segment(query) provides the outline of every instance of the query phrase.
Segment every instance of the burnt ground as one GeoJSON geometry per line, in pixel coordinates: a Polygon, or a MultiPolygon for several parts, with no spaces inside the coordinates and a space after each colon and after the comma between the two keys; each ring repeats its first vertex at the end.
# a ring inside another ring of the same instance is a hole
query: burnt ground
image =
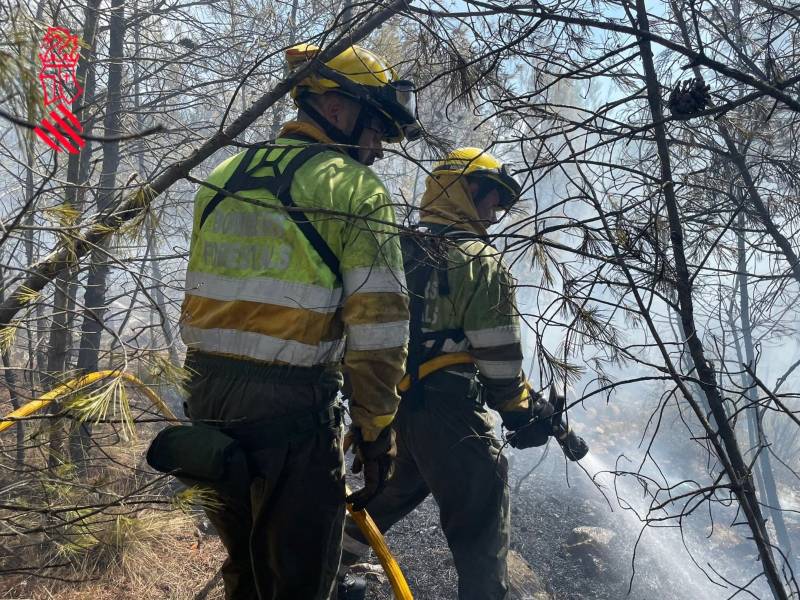
{"type": "MultiPolygon", "coordinates": [[[[512,548],[532,567],[551,597],[558,600],[655,599],[682,600],[713,600],[731,597],[736,589],[711,586],[701,571],[693,565],[676,530],[646,530],[635,560],[636,573],[629,593],[633,547],[642,525],[630,511],[621,510],[610,480],[604,480],[609,503],[580,469],[566,464],[555,444],[538,468],[517,487],[519,480],[542,457],[543,449],[507,452],[511,464],[512,548]],[[575,546],[571,536],[575,527],[602,527],[613,537],[605,544],[575,546]]],[[[76,583],[54,583],[21,576],[5,578],[0,585],[0,598],[114,599],[119,600],[159,599],[190,600],[200,597],[215,600],[223,598],[221,585],[212,581],[226,555],[218,539],[186,523],[178,533],[166,531],[148,548],[132,551],[122,566],[76,583]]],[[[450,553],[440,528],[436,503],[430,498],[385,536],[418,600],[456,600],[457,579],[450,553]]],[[[685,543],[701,565],[712,564],[726,575],[746,580],[759,570],[754,548],[747,540],[745,527],[730,527],[731,513],[717,515],[710,537],[708,511],[704,508],[685,524],[685,543]]],[[[593,448],[584,465],[592,474],[612,464],[623,448],[636,448],[637,438],[620,418],[619,425],[585,426],[580,430],[593,448]]],[[[701,471],[706,463],[703,455],[695,456],[688,450],[683,433],[679,443],[667,443],[670,452],[661,454],[658,465],[671,473],[670,480],[680,479],[677,473],[701,471]]],[[[371,575],[369,600],[388,600],[393,596],[386,581],[371,575]]],[[[794,543],[795,554],[800,547],[800,512],[785,514],[794,543]]],[[[623,482],[617,490],[629,503],[643,497],[637,485],[623,482]]],[[[800,491],[789,492],[785,497],[794,499],[791,509],[800,511],[800,491]]],[[[754,594],[740,594],[736,598],[769,598],[769,594],[757,589],[754,594]]],[[[582,415],[582,423],[597,423],[593,415],[582,415]]],[[[359,481],[351,481],[352,488],[361,486],[359,481]]],[[[204,520],[197,514],[196,527],[204,520]]],[[[534,597],[517,595],[514,600],[534,597]]]]}
{"type": "MultiPolygon", "coordinates": [[[[529,450],[531,456],[511,456],[512,548],[529,564],[554,600],[611,600],[694,599],[712,600],[728,598],[737,590],[710,584],[701,570],[693,564],[687,549],[691,550],[697,561],[710,572],[707,562],[727,576],[744,581],[760,569],[754,546],[745,540],[745,527],[729,528],[723,518],[716,519],[712,536],[707,512],[686,521],[683,542],[676,527],[645,530],[636,553],[635,576],[631,579],[634,544],[642,529],[640,521],[632,512],[621,509],[612,489],[606,488],[607,502],[588,477],[570,464],[568,487],[564,459],[557,450],[552,450],[535,472],[522,483],[517,492],[512,488],[541,455],[542,450],[529,450]],[[576,541],[570,537],[575,527],[603,527],[613,538],[606,544],[597,544],[567,548],[576,541]]],[[[416,600],[456,600],[457,577],[447,545],[438,523],[438,508],[430,496],[420,507],[386,534],[386,539],[402,568],[416,600]]],[[[370,583],[370,599],[389,600],[392,596],[388,584],[367,576],[370,583]]],[[[622,485],[618,488],[624,500],[635,502],[636,490],[622,485]]],[[[762,589],[754,588],[752,595],[744,594],[735,597],[763,598],[771,597],[762,589]]],[[[794,536],[800,546],[800,518],[793,521],[794,536]]]]}
{"type": "MultiPolygon", "coordinates": [[[[515,595],[512,600],[603,600],[618,599],[713,600],[731,597],[734,589],[692,589],[691,585],[703,583],[704,577],[690,562],[675,536],[660,538],[646,533],[638,553],[632,591],[628,594],[632,542],[640,529],[612,500],[613,513],[587,477],[570,468],[570,488],[566,486],[563,458],[552,453],[512,496],[512,548],[531,566],[549,593],[545,596],[515,595]],[[616,534],[607,547],[588,556],[570,554],[565,547],[574,527],[599,526],[616,534]]],[[[60,598],[64,600],[156,600],[162,598],[178,600],[222,600],[222,586],[214,578],[226,554],[216,536],[201,533],[190,525],[181,528],[180,533],[161,536],[155,548],[145,554],[139,551],[128,568],[109,570],[98,579],[50,586],[45,581],[19,579],[4,581],[0,588],[1,598],[60,598]]],[[[456,600],[457,576],[438,521],[438,508],[430,498],[385,536],[406,576],[416,600],[456,600]]],[[[700,535],[701,543],[718,550],[702,556],[719,564],[738,554],[752,566],[755,559],[740,533],[721,527],[709,541],[700,535]]],[[[541,454],[541,450],[530,450],[528,455],[512,457],[511,486],[541,454]]],[[[370,574],[369,600],[390,600],[392,596],[388,582],[370,574]]],[[[793,520],[793,531],[800,547],[800,519],[793,520]]],[[[770,596],[759,593],[738,597],[765,598],[770,596]]],[[[196,525],[203,523],[202,515],[196,514],[196,525]]]]}
{"type": "MultiPolygon", "coordinates": [[[[633,600],[713,600],[731,597],[735,590],[702,585],[706,577],[690,563],[677,535],[665,536],[649,531],[644,535],[636,560],[636,576],[629,594],[632,547],[640,528],[629,513],[620,509],[611,493],[613,512],[585,475],[570,467],[570,488],[566,484],[564,459],[552,451],[535,472],[523,482],[518,491],[512,490],[512,548],[533,568],[548,595],[514,595],[513,600],[613,600],[629,598],[633,600]],[[615,534],[607,546],[585,554],[566,551],[574,527],[599,526],[615,534]]],[[[214,578],[225,556],[218,538],[187,525],[177,534],[162,535],[153,551],[138,555],[126,569],[110,569],[99,578],[78,584],[42,585],[46,582],[11,577],[0,586],[1,598],[60,598],[64,600],[156,600],[160,598],[222,600],[222,585],[214,578]]],[[[457,577],[438,519],[438,508],[431,497],[385,536],[409,583],[416,600],[456,600],[457,577]]],[[[738,564],[757,569],[754,553],[740,531],[718,525],[712,538],[706,539],[701,528],[698,534],[687,531],[687,546],[694,548],[701,543],[708,550],[701,558],[735,571],[738,564]]],[[[541,455],[541,450],[530,450],[526,456],[512,456],[511,487],[541,455]]],[[[369,600],[390,600],[392,596],[388,583],[379,575],[369,575],[369,600]]],[[[792,518],[792,533],[800,548],[800,518],[792,518]]],[[[736,597],[769,598],[766,593],[736,597]]],[[[197,513],[194,524],[200,526],[204,519],[197,513]]]]}
{"type": "MultiPolygon", "coordinates": [[[[565,545],[573,529],[580,526],[608,526],[609,507],[598,493],[596,499],[591,499],[592,486],[571,473],[571,489],[564,484],[563,460],[545,460],[534,475],[526,479],[517,493],[512,490],[512,536],[511,549],[517,552],[540,577],[549,593],[558,600],[598,600],[624,598],[628,592],[629,567],[618,563],[622,557],[614,555],[591,568],[566,552],[565,545]]],[[[416,600],[451,600],[456,598],[457,575],[438,521],[438,508],[430,496],[420,507],[386,534],[386,540],[402,567],[416,600]]],[[[665,597],[657,592],[666,582],[649,574],[640,578],[629,598],[644,599],[665,597]]],[[[392,597],[388,585],[371,581],[369,598],[388,600],[392,597]]],[[[514,468],[512,463],[511,485],[513,489],[518,476],[525,473],[514,468]]],[[[650,565],[640,564],[640,570],[647,570],[650,565]]]]}

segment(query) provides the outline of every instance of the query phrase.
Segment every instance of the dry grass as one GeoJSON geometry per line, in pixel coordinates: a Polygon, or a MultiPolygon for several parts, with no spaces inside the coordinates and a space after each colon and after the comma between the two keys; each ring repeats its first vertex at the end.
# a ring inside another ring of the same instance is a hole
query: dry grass
{"type": "MultiPolygon", "coordinates": [[[[17,578],[0,584],[0,598],[16,598],[72,600],[192,600],[218,570],[226,554],[218,538],[199,535],[190,519],[176,512],[171,520],[159,518],[160,530],[152,530],[134,540],[129,538],[121,548],[108,547],[107,551],[116,557],[103,566],[97,566],[91,575],[80,576],[75,573],[60,573],[61,577],[82,580],[77,582],[60,582],[31,578],[17,578]]],[[[208,600],[222,599],[221,587],[218,587],[207,596],[208,600]]]]}
{"type": "MultiPolygon", "coordinates": [[[[188,507],[190,498],[171,500],[172,492],[145,467],[143,455],[151,438],[164,423],[139,423],[133,432],[130,423],[149,416],[149,402],[133,391],[130,404],[122,386],[99,387],[86,407],[93,409],[90,420],[120,414],[120,408],[128,412],[122,423],[93,425],[90,461],[81,474],[69,463],[47,468],[48,431],[57,421],[35,420],[26,423],[26,466],[20,469],[14,463],[15,436],[12,429],[0,439],[0,487],[5,504],[32,509],[0,510],[0,522],[6,535],[0,538],[0,599],[112,600],[193,599],[219,569],[226,555],[218,538],[200,535],[192,516],[175,507],[188,507]],[[46,533],[24,533],[44,526],[46,533]]],[[[12,410],[6,390],[0,389],[0,415],[12,410]]],[[[211,600],[223,598],[219,586],[205,597],[211,600]]],[[[66,434],[70,424],[62,421],[57,424],[66,434]]]]}

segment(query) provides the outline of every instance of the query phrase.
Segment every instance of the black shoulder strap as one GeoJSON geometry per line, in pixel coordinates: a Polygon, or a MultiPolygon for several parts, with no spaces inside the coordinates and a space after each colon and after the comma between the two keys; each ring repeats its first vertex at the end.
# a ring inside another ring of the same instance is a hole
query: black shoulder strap
{"type": "Polygon", "coordinates": [[[423,333],[423,322],[426,300],[426,290],[434,271],[439,273],[439,296],[449,295],[447,254],[441,244],[432,244],[412,236],[409,241],[410,248],[405,251],[405,266],[409,296],[409,348],[407,360],[407,372],[410,376],[412,389],[419,378],[419,369],[422,364],[441,353],[444,343],[449,339],[457,343],[466,338],[462,329],[449,329],[423,333]],[[425,344],[433,340],[432,348],[426,348],[425,344]]]}
{"type": "Polygon", "coordinates": [[[242,190],[241,184],[247,176],[246,171],[258,149],[257,147],[250,147],[238,164],[234,172],[222,188],[214,196],[204,209],[200,221],[200,227],[201,229],[208,218],[211,214],[225,198],[230,196],[224,192],[235,193],[242,190]]]}
{"type": "Polygon", "coordinates": [[[283,206],[287,208],[287,212],[323,261],[340,282],[342,278],[339,259],[308,218],[293,201],[290,190],[295,173],[308,159],[326,149],[315,145],[303,149],[292,159],[280,175],[267,181],[264,186],[280,200],[283,206]]]}
{"type": "Polygon", "coordinates": [[[287,148],[275,159],[270,161],[265,158],[271,153],[267,150],[260,161],[250,169],[250,164],[260,148],[254,146],[248,150],[222,189],[218,191],[204,209],[200,221],[201,228],[211,214],[225,198],[240,191],[265,188],[277,198],[287,210],[287,214],[295,223],[326,265],[340,282],[342,278],[339,259],[306,216],[291,198],[291,185],[296,171],[313,156],[330,148],[319,143],[303,148],[289,163],[282,172],[278,173],[278,165],[291,147],[287,148]],[[274,176],[251,176],[254,172],[268,166],[273,168],[274,176]]]}
{"type": "Polygon", "coordinates": [[[407,360],[407,371],[411,379],[412,386],[419,378],[419,368],[423,360],[423,339],[422,324],[425,307],[425,292],[433,270],[433,264],[427,253],[423,242],[412,237],[409,243],[411,247],[405,258],[405,267],[409,298],[409,350],[407,360]]]}

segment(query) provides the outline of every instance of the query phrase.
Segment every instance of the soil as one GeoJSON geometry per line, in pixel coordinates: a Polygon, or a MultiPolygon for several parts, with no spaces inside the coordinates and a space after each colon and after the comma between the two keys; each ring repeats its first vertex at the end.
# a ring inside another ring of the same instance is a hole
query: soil
{"type": "MultiPolygon", "coordinates": [[[[515,484],[541,456],[542,450],[532,449],[526,455],[511,456],[512,550],[529,565],[553,600],[653,600],[662,598],[672,600],[712,600],[728,598],[737,590],[710,584],[701,570],[693,564],[684,545],[691,549],[704,568],[709,561],[727,577],[742,576],[741,567],[757,572],[758,564],[754,549],[742,537],[744,528],[730,529],[721,518],[716,521],[713,534],[699,524],[706,522],[707,513],[694,525],[688,518],[683,542],[676,528],[642,530],[641,522],[633,513],[620,508],[612,489],[605,489],[608,501],[587,476],[572,464],[567,465],[560,452],[552,450],[539,467],[514,491],[515,484]],[[611,538],[607,545],[600,543],[592,553],[591,569],[566,547],[575,527],[603,527],[611,538]],[[641,538],[634,557],[634,547],[641,533],[641,538]]],[[[402,568],[416,600],[456,600],[457,575],[438,521],[438,507],[429,497],[420,507],[386,534],[386,539],[402,568]]],[[[369,576],[371,600],[390,600],[392,596],[388,584],[369,576]]],[[[513,595],[511,600],[538,600],[542,596],[513,595]]],[[[762,589],[747,597],[766,598],[762,589]]],[[[625,489],[620,493],[627,498],[636,491],[625,489]]]]}
{"type": "MultiPolygon", "coordinates": [[[[608,502],[589,477],[572,463],[567,464],[555,445],[532,474],[525,475],[542,456],[543,450],[509,451],[512,535],[511,548],[539,579],[548,596],[517,594],[513,600],[585,600],[720,599],[730,597],[736,589],[709,585],[704,574],[692,564],[683,546],[704,551],[698,562],[727,567],[726,576],[758,571],[757,559],[744,527],[730,527],[731,519],[716,518],[713,531],[704,512],[693,525],[688,519],[683,541],[676,531],[645,531],[633,562],[633,549],[642,525],[630,511],[622,510],[611,486],[604,489],[608,502]],[[609,544],[591,556],[590,565],[571,554],[566,546],[575,527],[602,527],[614,533],[609,544]]],[[[217,537],[186,524],[176,533],[164,533],[148,547],[129,554],[125,561],[79,582],[35,580],[18,575],[2,577],[0,598],[58,598],[62,600],[151,600],[167,598],[177,600],[222,600],[222,584],[213,580],[226,555],[217,537]]],[[[455,600],[458,579],[451,556],[439,524],[438,508],[430,497],[385,535],[398,561],[417,600],[455,600]]],[[[369,600],[390,600],[390,587],[381,574],[369,573],[369,600]]],[[[596,443],[602,439],[620,439],[616,432],[600,431],[593,436],[593,457],[613,463],[613,453],[596,443]]],[[[662,462],[668,467],[686,465],[691,457],[677,452],[662,462]]],[[[622,497],[631,500],[638,494],[635,486],[621,490],[622,497]]],[[[791,531],[800,532],[800,519],[790,517],[791,531]]],[[[202,516],[198,515],[194,524],[201,525],[202,516]]],[[[747,597],[767,597],[758,592],[747,597]]],[[[595,472],[600,462],[588,470],[595,472]]]]}

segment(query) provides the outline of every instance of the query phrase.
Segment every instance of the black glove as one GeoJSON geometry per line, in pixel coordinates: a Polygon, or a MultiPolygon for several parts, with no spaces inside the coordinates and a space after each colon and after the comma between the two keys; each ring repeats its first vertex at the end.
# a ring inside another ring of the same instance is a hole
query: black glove
{"type": "Polygon", "coordinates": [[[352,450],[355,455],[351,471],[355,473],[364,472],[364,487],[348,496],[346,500],[352,504],[352,509],[356,511],[362,510],[371,500],[381,492],[393,470],[393,462],[396,456],[395,434],[391,427],[385,427],[374,442],[363,441],[360,428],[352,428],[349,434],[352,439],[352,450]]]}
{"type": "Polygon", "coordinates": [[[551,403],[546,400],[539,394],[530,396],[529,409],[524,411],[509,411],[501,413],[504,426],[512,432],[508,437],[509,444],[516,449],[521,449],[539,446],[546,444],[550,436],[554,434],[552,419],[554,409],[551,403]]]}

